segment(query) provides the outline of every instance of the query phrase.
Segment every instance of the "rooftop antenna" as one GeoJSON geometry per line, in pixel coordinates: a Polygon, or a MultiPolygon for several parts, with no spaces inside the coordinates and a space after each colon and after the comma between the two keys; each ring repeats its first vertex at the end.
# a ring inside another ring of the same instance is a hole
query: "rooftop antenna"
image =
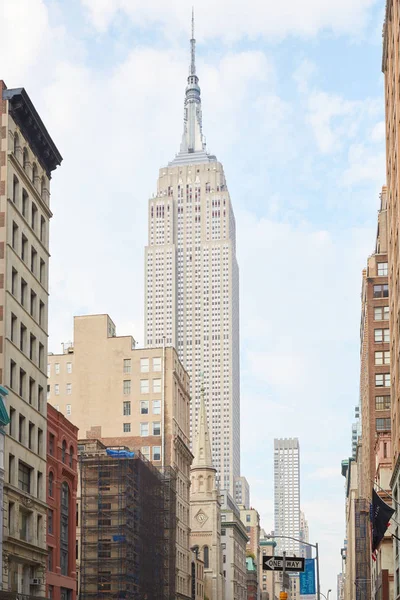
{"type": "Polygon", "coordinates": [[[195,55],[195,47],[196,41],[194,37],[194,8],[192,5],[192,27],[191,48],[191,67],[190,72],[191,76],[196,74],[195,55]]]}

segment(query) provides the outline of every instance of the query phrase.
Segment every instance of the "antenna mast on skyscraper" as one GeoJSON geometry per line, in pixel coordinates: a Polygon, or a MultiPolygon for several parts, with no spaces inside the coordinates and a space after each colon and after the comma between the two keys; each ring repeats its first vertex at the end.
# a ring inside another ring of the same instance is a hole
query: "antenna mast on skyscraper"
{"type": "Polygon", "coordinates": [[[191,48],[191,68],[190,72],[191,76],[196,74],[195,55],[195,47],[196,41],[194,35],[195,31],[194,30],[194,8],[192,5],[192,27],[191,48]]]}

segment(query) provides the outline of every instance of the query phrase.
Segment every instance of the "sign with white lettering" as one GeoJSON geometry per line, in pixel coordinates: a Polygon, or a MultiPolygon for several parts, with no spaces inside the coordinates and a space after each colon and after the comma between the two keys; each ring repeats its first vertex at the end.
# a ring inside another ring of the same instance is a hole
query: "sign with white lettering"
{"type": "MultiPolygon", "coordinates": [[[[285,572],[303,572],[305,567],[305,558],[291,557],[285,556],[285,572]]],[[[267,556],[263,556],[263,570],[276,571],[283,571],[283,557],[274,556],[274,557],[267,556]]]]}

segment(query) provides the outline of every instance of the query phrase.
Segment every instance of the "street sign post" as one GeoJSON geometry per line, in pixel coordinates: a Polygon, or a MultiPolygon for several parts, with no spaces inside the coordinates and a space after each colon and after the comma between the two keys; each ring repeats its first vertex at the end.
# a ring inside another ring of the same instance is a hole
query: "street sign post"
{"type": "Polygon", "coordinates": [[[270,571],[276,571],[297,572],[303,572],[305,567],[305,559],[296,557],[285,557],[285,570],[283,567],[284,558],[277,556],[263,556],[263,570],[270,571]]]}

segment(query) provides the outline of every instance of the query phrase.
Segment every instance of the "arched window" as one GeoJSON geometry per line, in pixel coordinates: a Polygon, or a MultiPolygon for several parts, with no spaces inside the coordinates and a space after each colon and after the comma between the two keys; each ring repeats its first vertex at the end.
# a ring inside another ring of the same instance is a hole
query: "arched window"
{"type": "Polygon", "coordinates": [[[66,449],[67,445],[65,439],[62,444],[62,462],[65,463],[66,457],[66,449]]]}
{"type": "Polygon", "coordinates": [[[67,482],[63,482],[61,488],[61,503],[60,526],[60,557],[61,575],[68,575],[69,547],[69,490],[67,482]]]}
{"type": "Polygon", "coordinates": [[[16,156],[19,145],[19,137],[17,133],[15,133],[14,138],[14,147],[13,152],[14,150],[14,156],[15,154],[16,156]]]}
{"type": "Polygon", "coordinates": [[[69,454],[69,465],[72,469],[73,463],[73,447],[71,444],[69,454]]]}
{"type": "Polygon", "coordinates": [[[209,548],[208,546],[204,546],[203,552],[204,568],[209,568],[209,548]]]}
{"type": "Polygon", "coordinates": [[[24,171],[27,167],[28,159],[28,152],[26,148],[24,148],[23,153],[23,165],[24,171]]]}
{"type": "Polygon", "coordinates": [[[34,163],[32,169],[32,181],[34,185],[36,184],[36,180],[38,175],[38,172],[36,163],[34,163]]]}
{"type": "Polygon", "coordinates": [[[48,477],[48,495],[53,498],[54,479],[54,476],[52,472],[50,470],[48,477]]]}

